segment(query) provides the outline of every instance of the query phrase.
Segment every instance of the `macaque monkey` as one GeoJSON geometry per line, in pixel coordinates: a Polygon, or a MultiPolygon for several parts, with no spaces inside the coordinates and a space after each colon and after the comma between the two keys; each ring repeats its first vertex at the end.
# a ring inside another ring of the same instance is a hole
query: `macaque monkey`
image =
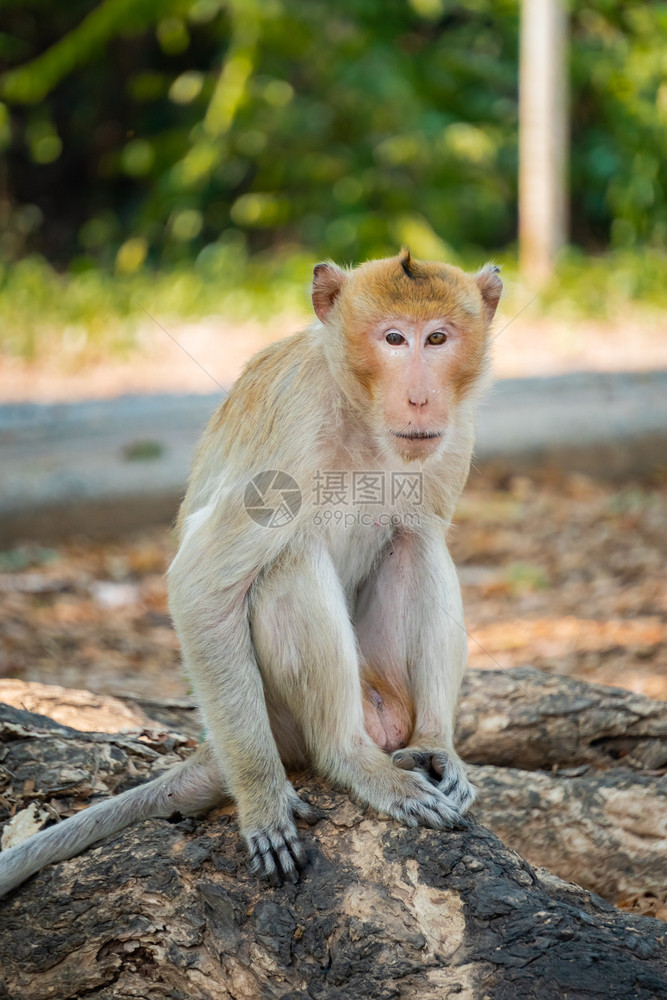
{"type": "Polygon", "coordinates": [[[503,287],[496,266],[488,265],[474,277],[449,264],[415,261],[407,251],[345,271],[329,262],[315,266],[311,297],[318,322],[305,331],[268,347],[253,359],[209,424],[198,448],[189,487],[178,518],[179,547],[168,574],[171,612],[208,735],[193,757],[152,781],[95,805],[0,854],[0,893],[7,892],[49,862],[67,858],[140,818],[199,813],[232,796],[254,871],[275,881],[294,880],[305,861],[294,818],[311,818],[312,808],[298,796],[285,771],[306,765],[376,810],[406,824],[442,828],[460,826],[475,794],[453,745],[454,713],[467,650],[459,584],[444,538],[469,469],[473,440],[473,407],[486,367],[489,328],[503,287]]]}

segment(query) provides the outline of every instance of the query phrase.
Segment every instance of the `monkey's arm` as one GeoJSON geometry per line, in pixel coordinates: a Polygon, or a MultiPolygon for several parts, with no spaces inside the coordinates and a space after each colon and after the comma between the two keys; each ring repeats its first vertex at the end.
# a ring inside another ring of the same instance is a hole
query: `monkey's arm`
{"type": "Polygon", "coordinates": [[[263,560],[272,560],[272,544],[282,544],[266,529],[253,525],[248,516],[223,502],[196,517],[188,524],[178,553],[169,571],[170,606],[181,644],[184,665],[191,678],[208,731],[208,738],[225,786],[238,805],[240,829],[249,847],[253,868],[277,880],[283,875],[296,880],[296,869],[306,861],[297,837],[294,815],[310,818],[313,810],[299,798],[287,778],[272,731],[262,680],[251,636],[248,612],[248,595],[263,560]],[[266,538],[253,535],[264,531],[266,538]]]}

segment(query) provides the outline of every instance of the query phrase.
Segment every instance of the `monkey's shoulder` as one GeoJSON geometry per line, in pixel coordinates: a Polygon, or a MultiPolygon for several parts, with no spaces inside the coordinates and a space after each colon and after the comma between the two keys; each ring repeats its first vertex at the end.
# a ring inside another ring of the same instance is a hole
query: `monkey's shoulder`
{"type": "Polygon", "coordinates": [[[312,329],[307,329],[267,346],[252,358],[211,420],[207,433],[212,436],[221,433],[232,441],[246,441],[254,447],[269,439],[269,432],[281,430],[286,433],[290,424],[302,433],[305,428],[303,420],[322,405],[331,381],[325,359],[312,329]]]}

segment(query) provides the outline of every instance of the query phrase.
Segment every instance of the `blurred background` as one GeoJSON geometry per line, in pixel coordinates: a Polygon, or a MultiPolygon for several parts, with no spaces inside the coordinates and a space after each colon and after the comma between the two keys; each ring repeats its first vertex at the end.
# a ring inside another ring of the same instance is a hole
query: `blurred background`
{"type": "MultiPolygon", "coordinates": [[[[0,349],[12,372],[4,397],[66,396],[91,393],[76,375],[100,361],[117,365],[139,346],[152,355],[157,385],[211,388],[193,364],[174,373],[171,346],[141,308],[165,324],[207,319],[192,341],[224,381],[238,370],[241,320],[252,352],[265,336],[280,335],[310,315],[307,289],[313,262],[325,256],[347,263],[393,253],[406,242],[417,257],[442,257],[475,269],[489,257],[504,265],[507,293],[503,306],[505,323],[533,298],[518,272],[519,52],[521,4],[516,0],[394,0],[376,4],[358,0],[135,0],[4,0],[0,17],[0,225],[0,349]],[[69,376],[64,387],[54,384],[60,370],[69,376]]],[[[589,0],[571,5],[557,91],[562,109],[543,113],[554,143],[562,144],[559,112],[569,118],[565,242],[549,280],[503,342],[499,374],[550,373],[574,368],[667,366],[662,309],[667,308],[667,12],[664,4],[589,0]]],[[[99,391],[138,387],[132,372],[113,378],[98,374],[99,391]]],[[[556,43],[548,18],[542,28],[547,55],[556,43]]],[[[540,85],[526,76],[529,97],[540,85]]]]}
{"type": "MultiPolygon", "coordinates": [[[[13,421],[16,403],[54,404],[134,393],[210,393],[230,383],[255,349],[311,320],[308,290],[313,263],[326,256],[345,264],[392,253],[407,243],[414,254],[476,268],[490,258],[502,265],[506,288],[494,343],[496,376],[564,376],[578,372],[648,372],[667,368],[667,4],[588,0],[567,5],[517,0],[337,0],[3,0],[0,16],[0,400],[13,421]]],[[[544,461],[515,472],[482,467],[463,500],[451,540],[466,593],[472,665],[492,668],[524,663],[667,696],[667,609],[663,573],[667,510],[665,464],[653,462],[624,480],[544,461]]],[[[7,536],[0,557],[0,675],[102,689],[184,691],[161,578],[174,544],[166,526],[120,537],[113,515],[103,541],[86,538],[85,525],[55,545],[49,532],[7,536]]],[[[140,437],[123,450],[124,460],[150,463],[161,451],[140,437]]],[[[28,411],[37,423],[55,410],[28,411]]]]}

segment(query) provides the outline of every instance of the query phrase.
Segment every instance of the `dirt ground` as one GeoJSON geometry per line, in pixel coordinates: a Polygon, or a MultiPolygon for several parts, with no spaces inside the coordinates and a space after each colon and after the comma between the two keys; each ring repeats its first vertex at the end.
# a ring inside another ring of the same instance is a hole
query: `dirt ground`
{"type": "MultiPolygon", "coordinates": [[[[664,573],[664,554],[667,541],[667,484],[613,486],[581,476],[544,473],[534,478],[522,476],[503,481],[478,477],[466,488],[449,538],[462,582],[472,668],[488,669],[532,663],[543,670],[625,688],[659,698],[667,698],[667,592],[664,573]]],[[[28,542],[0,553],[0,676],[86,688],[102,693],[130,693],[164,697],[183,695],[189,689],[181,671],[177,641],[167,614],[164,573],[175,546],[169,527],[149,530],[105,544],[91,544],[82,538],[48,549],[28,542]]]]}
{"type": "MultiPolygon", "coordinates": [[[[667,484],[612,486],[579,475],[543,474],[501,481],[477,478],[466,489],[449,539],[463,584],[471,667],[485,669],[525,664],[667,699],[667,599],[663,559],[667,540],[667,484]]],[[[166,526],[102,545],[77,538],[51,549],[28,543],[0,553],[0,676],[89,688],[100,693],[133,692],[167,697],[188,691],[166,607],[164,572],[174,551],[172,535],[166,526]]],[[[229,385],[255,350],[311,321],[304,315],[279,317],[269,327],[258,322],[232,325],[216,318],[196,323],[171,325],[161,314],[140,329],[137,352],[123,360],[80,365],[59,345],[57,353],[30,364],[0,356],[0,403],[21,400],[40,402],[108,396],[126,392],[210,392],[216,383],[229,385]]],[[[667,367],[664,313],[618,316],[613,323],[538,317],[530,300],[517,301],[496,320],[493,348],[495,377],[555,374],[580,370],[641,370],[667,367]]]]}

